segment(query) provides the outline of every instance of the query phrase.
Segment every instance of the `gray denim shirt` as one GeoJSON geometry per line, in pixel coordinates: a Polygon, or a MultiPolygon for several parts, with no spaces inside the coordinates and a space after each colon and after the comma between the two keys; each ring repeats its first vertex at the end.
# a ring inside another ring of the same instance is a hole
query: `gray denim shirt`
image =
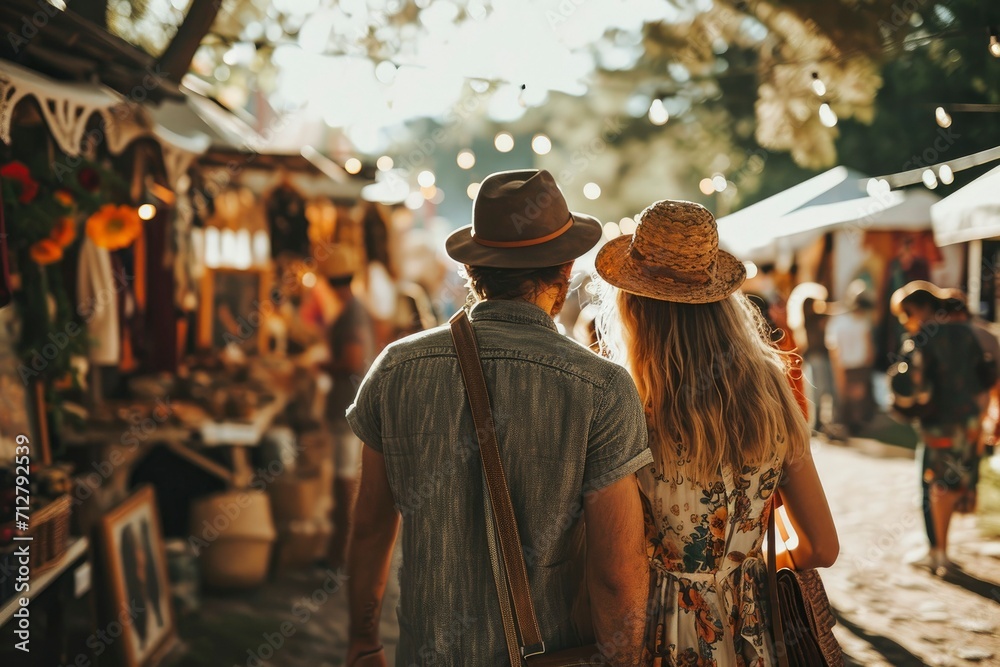
{"type": "MultiPolygon", "coordinates": [[[[400,634],[396,665],[501,665],[509,663],[488,552],[483,502],[483,478],[474,427],[448,326],[413,335],[386,348],[369,371],[347,416],[354,431],[369,446],[383,454],[396,506],[402,514],[402,560],[398,614],[400,634]]],[[[488,301],[477,304],[471,314],[489,391],[504,466],[514,506],[540,629],[548,651],[568,648],[580,642],[569,614],[579,586],[579,569],[573,559],[584,493],[607,486],[651,463],[644,414],[634,385],[627,372],[559,333],[549,315],[531,303],[510,301],[488,301]]]]}

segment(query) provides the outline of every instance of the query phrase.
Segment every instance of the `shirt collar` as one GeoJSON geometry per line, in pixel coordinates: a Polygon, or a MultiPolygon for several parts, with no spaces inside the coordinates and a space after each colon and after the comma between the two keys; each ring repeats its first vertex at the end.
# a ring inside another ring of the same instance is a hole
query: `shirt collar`
{"type": "Polygon", "coordinates": [[[521,323],[522,324],[534,324],[546,327],[554,331],[558,330],[552,318],[544,311],[534,304],[520,300],[497,299],[478,302],[471,309],[470,317],[473,321],[484,320],[490,320],[521,323]]]}

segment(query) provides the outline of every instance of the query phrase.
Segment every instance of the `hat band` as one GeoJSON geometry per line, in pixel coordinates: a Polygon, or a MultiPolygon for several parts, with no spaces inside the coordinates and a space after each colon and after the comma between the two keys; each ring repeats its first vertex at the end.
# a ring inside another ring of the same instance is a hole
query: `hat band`
{"type": "Polygon", "coordinates": [[[649,275],[668,278],[674,281],[703,285],[711,282],[712,276],[711,269],[713,268],[714,260],[707,270],[695,273],[679,271],[663,265],[649,263],[651,261],[642,253],[633,247],[631,251],[632,256],[640,265],[639,267],[641,271],[649,275]]]}
{"type": "Polygon", "coordinates": [[[472,237],[475,242],[484,246],[496,248],[512,248],[527,247],[541,244],[555,239],[567,232],[573,225],[574,219],[572,214],[566,224],[559,229],[547,235],[538,238],[515,241],[500,241],[488,240],[476,235],[474,229],[472,232],[472,237]]]}

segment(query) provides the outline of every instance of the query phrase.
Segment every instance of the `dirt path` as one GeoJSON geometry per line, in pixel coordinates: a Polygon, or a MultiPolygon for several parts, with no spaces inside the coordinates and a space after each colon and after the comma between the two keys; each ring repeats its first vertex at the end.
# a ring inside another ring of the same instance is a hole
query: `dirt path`
{"type": "Polygon", "coordinates": [[[1000,567],[1000,542],[981,539],[973,516],[958,516],[953,524],[951,557],[964,572],[943,580],[904,563],[904,555],[926,544],[919,510],[917,476],[914,461],[902,449],[877,447],[868,452],[817,443],[813,451],[836,519],[841,542],[841,557],[834,567],[822,573],[840,622],[836,630],[851,664],[874,666],[1000,664],[1000,567]],[[879,453],[892,453],[892,458],[881,458],[879,453]]]}
{"type": "MultiPolygon", "coordinates": [[[[903,450],[878,446],[863,450],[816,443],[815,456],[838,526],[843,551],[836,566],[822,573],[839,619],[837,634],[848,655],[848,665],[883,666],[1000,664],[1000,586],[992,582],[1000,582],[1000,541],[980,540],[973,517],[959,517],[953,529],[954,559],[967,574],[945,581],[903,563],[903,555],[925,543],[917,501],[916,471],[911,457],[903,450]],[[880,457],[890,450],[897,458],[880,457]]],[[[346,596],[342,579],[315,570],[290,572],[254,591],[230,596],[206,596],[199,613],[181,619],[182,648],[167,663],[172,667],[334,667],[343,665],[347,623],[346,596]]],[[[398,633],[394,611],[399,591],[392,576],[383,615],[382,634],[391,666],[398,633]]]]}

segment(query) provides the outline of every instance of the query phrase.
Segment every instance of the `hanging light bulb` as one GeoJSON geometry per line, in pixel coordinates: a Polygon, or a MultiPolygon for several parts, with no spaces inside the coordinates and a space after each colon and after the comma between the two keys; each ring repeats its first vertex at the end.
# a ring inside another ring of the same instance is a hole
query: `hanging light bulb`
{"type": "Polygon", "coordinates": [[[954,180],[954,174],[952,168],[947,164],[943,164],[939,169],[939,178],[941,183],[945,185],[950,185],[954,180]]]}
{"type": "Polygon", "coordinates": [[[531,142],[531,146],[534,152],[539,155],[544,155],[550,153],[552,146],[552,142],[545,134],[536,134],[531,142]]]}
{"type": "Polygon", "coordinates": [[[934,189],[937,187],[938,183],[937,177],[932,169],[927,168],[922,174],[922,180],[925,186],[929,189],[934,189]]]}
{"type": "Polygon", "coordinates": [[[990,39],[988,49],[991,55],[996,58],[1000,58],[1000,39],[996,33],[990,34],[990,39]]]}
{"type": "Polygon", "coordinates": [[[669,114],[662,100],[658,98],[652,101],[649,108],[648,115],[650,122],[656,125],[664,125],[669,119],[669,114]]]}
{"type": "Polygon", "coordinates": [[[831,128],[837,124],[838,120],[837,114],[835,112],[828,103],[823,103],[819,109],[819,119],[824,126],[831,128]]]}
{"type": "Polygon", "coordinates": [[[463,169],[471,169],[475,164],[476,160],[475,155],[471,149],[464,149],[458,153],[456,160],[459,167],[463,169]]]}
{"type": "Polygon", "coordinates": [[[942,107],[938,106],[935,111],[935,118],[938,125],[943,128],[949,128],[952,124],[952,118],[948,112],[942,107]]]}
{"type": "Polygon", "coordinates": [[[827,91],[825,84],[819,77],[818,72],[812,72],[812,80],[811,87],[815,94],[821,97],[825,95],[827,91]]]}
{"type": "Polygon", "coordinates": [[[506,153],[511,151],[514,147],[514,138],[509,132],[500,132],[495,136],[494,143],[496,149],[500,152],[506,153]]]}

